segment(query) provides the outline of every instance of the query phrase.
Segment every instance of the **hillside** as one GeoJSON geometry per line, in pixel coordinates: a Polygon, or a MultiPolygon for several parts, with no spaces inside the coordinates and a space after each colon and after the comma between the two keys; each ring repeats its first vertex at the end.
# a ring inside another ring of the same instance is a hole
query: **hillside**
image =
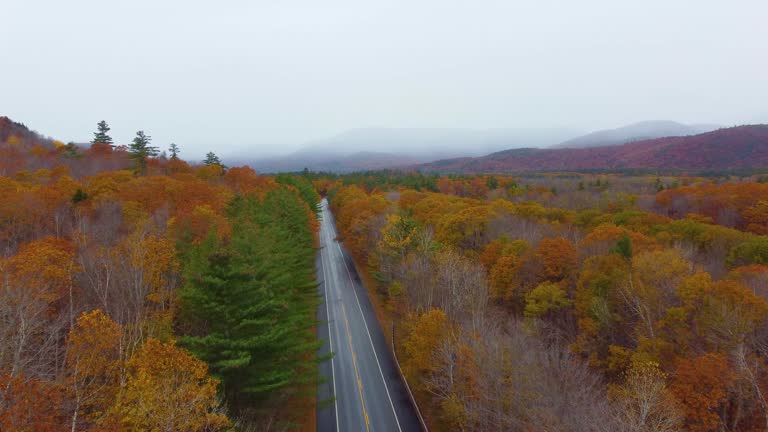
{"type": "Polygon", "coordinates": [[[644,121],[617,128],[596,131],[585,135],[570,139],[552,147],[555,148],[579,148],[613,146],[637,141],[667,137],[695,135],[716,130],[720,126],[704,124],[689,125],[671,121],[644,121]]]}
{"type": "Polygon", "coordinates": [[[693,136],[661,138],[630,143],[618,146],[575,149],[512,149],[476,158],[462,158],[442,160],[417,166],[419,170],[445,172],[503,172],[571,170],[659,169],[718,170],[768,167],[768,125],[748,125],[718,130],[693,136]]]}
{"type": "Polygon", "coordinates": [[[19,144],[24,144],[30,147],[36,145],[40,145],[52,147],[52,141],[31,130],[22,123],[16,122],[5,116],[0,116],[0,143],[8,143],[12,145],[19,144]],[[11,137],[16,137],[12,139],[11,137]]]}

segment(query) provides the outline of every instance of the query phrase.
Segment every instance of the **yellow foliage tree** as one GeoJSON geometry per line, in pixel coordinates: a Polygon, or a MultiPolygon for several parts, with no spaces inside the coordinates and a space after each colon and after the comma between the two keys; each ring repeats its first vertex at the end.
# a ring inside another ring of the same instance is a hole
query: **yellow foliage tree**
{"type": "Polygon", "coordinates": [[[72,430],[76,430],[79,424],[97,424],[102,422],[115,397],[118,387],[120,367],[120,345],[122,329],[99,309],[82,314],[78,319],[67,340],[67,349],[66,362],[68,373],[68,389],[74,404],[71,420],[72,430]]]}
{"type": "Polygon", "coordinates": [[[220,178],[224,175],[224,168],[220,165],[216,164],[208,165],[197,167],[195,173],[199,178],[204,180],[209,181],[220,178]]]}
{"type": "Polygon", "coordinates": [[[48,301],[52,301],[63,296],[66,291],[71,287],[73,274],[79,269],[74,260],[74,251],[72,246],[68,241],[52,237],[47,237],[26,244],[20,248],[17,254],[9,260],[10,273],[19,283],[23,282],[29,290],[48,301]]]}
{"type": "Polygon", "coordinates": [[[7,138],[6,143],[11,146],[19,146],[21,143],[21,138],[16,135],[12,135],[7,138]]]}
{"type": "Polygon", "coordinates": [[[382,228],[382,249],[394,254],[402,256],[407,248],[413,243],[416,228],[412,221],[397,214],[389,214],[386,217],[387,224],[382,228]]]}
{"type": "Polygon", "coordinates": [[[536,287],[529,293],[525,295],[526,304],[524,312],[525,316],[532,317],[541,317],[571,305],[572,301],[567,297],[567,293],[557,284],[549,282],[544,282],[536,287]]]}
{"type": "Polygon", "coordinates": [[[427,311],[420,315],[412,325],[410,332],[403,344],[406,354],[406,358],[403,366],[405,375],[411,382],[420,383],[420,377],[434,371],[435,365],[433,358],[435,351],[447,335],[447,318],[445,313],[437,307],[427,311]]]}
{"type": "Polygon", "coordinates": [[[160,431],[220,431],[230,427],[231,423],[222,411],[217,394],[218,381],[208,376],[207,365],[171,343],[163,343],[151,337],[131,358],[127,363],[127,375],[126,382],[110,412],[112,421],[129,430],[160,431]]]}
{"type": "Polygon", "coordinates": [[[491,207],[487,205],[478,205],[467,208],[456,213],[448,213],[443,215],[437,222],[436,236],[438,240],[452,246],[471,249],[479,249],[486,226],[495,213],[491,207]]]}
{"type": "MultiPolygon", "coordinates": [[[[710,344],[712,349],[731,349],[744,341],[748,334],[763,323],[768,312],[768,302],[739,281],[727,279],[713,282],[710,275],[703,272],[699,272],[683,280],[678,289],[678,294],[683,301],[683,306],[678,308],[685,319],[677,320],[685,322],[688,318],[695,324],[696,336],[704,339],[710,344]]],[[[678,333],[685,329],[670,328],[678,333]]],[[[668,319],[670,327],[676,323],[668,319]]]]}
{"type": "Polygon", "coordinates": [[[643,253],[633,256],[631,264],[631,276],[622,289],[622,295],[627,306],[638,319],[636,330],[639,336],[644,336],[654,340],[658,321],[665,316],[668,308],[677,302],[677,287],[691,271],[692,267],[691,263],[681,257],[677,251],[670,249],[643,253]]]}

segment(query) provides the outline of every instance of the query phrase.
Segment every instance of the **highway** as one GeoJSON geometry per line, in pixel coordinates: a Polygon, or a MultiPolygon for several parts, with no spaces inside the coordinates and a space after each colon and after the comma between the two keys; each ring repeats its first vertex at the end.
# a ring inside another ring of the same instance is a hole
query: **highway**
{"type": "Polygon", "coordinates": [[[366,291],[361,282],[350,256],[336,239],[337,235],[334,221],[327,202],[324,198],[321,205],[320,249],[317,260],[317,271],[322,302],[318,310],[319,321],[318,336],[322,342],[320,354],[334,353],[330,360],[322,362],[320,366],[321,382],[318,391],[317,430],[321,432],[409,432],[422,430],[418,419],[399,374],[388,344],[374,313],[366,291]]]}

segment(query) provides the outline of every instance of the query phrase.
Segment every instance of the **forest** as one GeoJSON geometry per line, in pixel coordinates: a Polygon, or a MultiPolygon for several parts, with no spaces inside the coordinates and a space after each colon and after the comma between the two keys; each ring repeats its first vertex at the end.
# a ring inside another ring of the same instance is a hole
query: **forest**
{"type": "Polygon", "coordinates": [[[114,145],[106,122],[100,122],[91,145],[83,146],[47,139],[6,118],[0,118],[0,393],[0,431],[111,431],[134,430],[173,431],[282,430],[300,427],[314,408],[316,377],[315,307],[318,303],[314,272],[317,223],[315,206],[319,198],[309,180],[296,176],[260,176],[248,167],[227,167],[211,152],[203,164],[191,165],[179,158],[180,148],[173,143],[166,153],[153,146],[150,135],[140,131],[129,146],[114,145]]]}
{"type": "Polygon", "coordinates": [[[321,304],[315,272],[319,225],[317,203],[328,198],[344,246],[351,253],[366,285],[383,329],[393,338],[404,375],[431,430],[482,431],[765,431],[768,421],[768,175],[701,177],[687,174],[531,173],[524,175],[446,175],[404,171],[379,171],[341,175],[311,172],[262,176],[248,167],[228,167],[212,152],[199,165],[184,162],[175,143],[162,152],[142,130],[127,147],[113,144],[106,121],[98,124],[92,143],[86,146],[47,139],[4,117],[0,122],[0,431],[226,431],[313,430],[319,366],[316,311],[321,304]]]}
{"type": "Polygon", "coordinates": [[[432,430],[591,431],[762,431],[768,428],[768,242],[768,187],[763,176],[719,177],[554,173],[517,177],[478,175],[446,176],[384,171],[343,176],[313,175],[316,189],[329,197],[343,241],[368,276],[369,289],[378,304],[380,319],[394,320],[398,355],[408,382],[432,430]]]}

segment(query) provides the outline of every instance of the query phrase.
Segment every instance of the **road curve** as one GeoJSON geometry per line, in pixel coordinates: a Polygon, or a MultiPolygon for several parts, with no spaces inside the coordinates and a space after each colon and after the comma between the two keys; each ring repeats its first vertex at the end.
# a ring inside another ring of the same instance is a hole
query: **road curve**
{"type": "Polygon", "coordinates": [[[321,206],[320,248],[317,260],[317,271],[322,302],[318,310],[319,321],[318,336],[322,342],[320,354],[334,353],[330,360],[322,362],[320,366],[321,381],[318,392],[317,428],[318,432],[409,432],[422,431],[419,422],[384,335],[373,311],[366,291],[361,282],[350,256],[336,240],[337,235],[333,217],[328,207],[327,200],[323,199],[321,206]]]}

